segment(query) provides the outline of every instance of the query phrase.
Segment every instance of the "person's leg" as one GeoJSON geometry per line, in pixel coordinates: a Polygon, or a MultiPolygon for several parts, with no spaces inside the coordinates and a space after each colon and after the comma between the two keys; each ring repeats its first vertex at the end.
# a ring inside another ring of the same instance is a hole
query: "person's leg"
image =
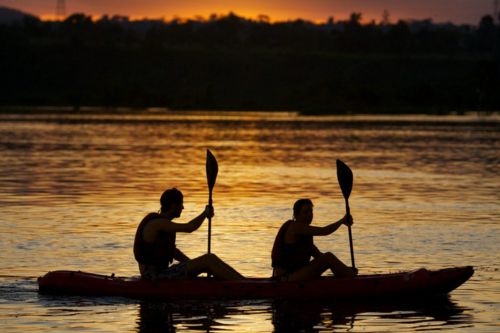
{"type": "Polygon", "coordinates": [[[309,264],[296,271],[292,273],[288,274],[288,281],[296,281],[307,280],[318,277],[329,268],[329,264],[327,260],[322,256],[312,260],[309,264]]]}
{"type": "Polygon", "coordinates": [[[340,277],[352,277],[356,276],[356,274],[353,269],[352,269],[346,265],[334,255],[330,252],[328,252],[323,254],[326,258],[330,265],[329,267],[331,271],[335,276],[340,277]]]}
{"type": "Polygon", "coordinates": [[[219,258],[214,254],[206,254],[199,257],[193,259],[188,262],[187,268],[189,275],[197,275],[204,272],[211,274],[215,277],[223,279],[231,280],[235,280],[244,279],[244,277],[238,272],[219,258]]]}
{"type": "Polygon", "coordinates": [[[347,266],[343,263],[335,256],[332,253],[328,252],[314,259],[306,266],[288,275],[288,281],[294,281],[305,280],[315,278],[321,276],[326,270],[330,269],[336,277],[351,277],[355,276],[354,272],[347,266]]]}

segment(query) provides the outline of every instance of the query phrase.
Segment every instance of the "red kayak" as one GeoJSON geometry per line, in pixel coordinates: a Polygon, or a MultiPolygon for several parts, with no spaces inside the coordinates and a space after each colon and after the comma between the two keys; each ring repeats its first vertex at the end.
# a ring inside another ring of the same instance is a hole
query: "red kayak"
{"type": "Polygon", "coordinates": [[[434,270],[421,269],[414,271],[387,274],[361,275],[354,278],[345,278],[323,277],[311,280],[299,282],[286,282],[263,278],[250,278],[245,280],[233,281],[220,280],[213,278],[199,277],[191,279],[176,279],[153,281],[136,278],[127,278],[95,274],[78,271],[53,271],[38,279],[39,293],[50,294],[105,296],[120,296],[134,298],[178,299],[268,299],[287,298],[310,299],[325,299],[386,298],[417,297],[441,294],[446,294],[463,284],[472,276],[474,271],[471,266],[434,270]]]}

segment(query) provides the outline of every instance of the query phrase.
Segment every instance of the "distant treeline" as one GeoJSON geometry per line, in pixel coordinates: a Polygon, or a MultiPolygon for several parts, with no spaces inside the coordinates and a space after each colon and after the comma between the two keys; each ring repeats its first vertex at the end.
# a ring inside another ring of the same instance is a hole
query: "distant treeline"
{"type": "Polygon", "coordinates": [[[361,14],[353,13],[348,21],[329,20],[321,25],[301,20],[271,24],[265,16],[255,20],[244,19],[236,15],[214,16],[207,20],[131,21],[124,17],[103,17],[97,21],[83,14],[74,14],[62,22],[42,21],[28,16],[20,23],[0,26],[0,105],[28,105],[131,107],[167,107],[175,109],[299,110],[312,113],[379,112],[441,112],[475,110],[500,110],[500,27],[491,16],[482,17],[478,26],[435,24],[430,21],[361,24],[361,14]]]}

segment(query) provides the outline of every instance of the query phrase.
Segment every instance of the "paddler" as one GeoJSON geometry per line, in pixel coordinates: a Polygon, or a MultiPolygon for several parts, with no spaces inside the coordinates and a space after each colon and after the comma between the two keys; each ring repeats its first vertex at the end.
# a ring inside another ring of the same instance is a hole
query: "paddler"
{"type": "Polygon", "coordinates": [[[231,280],[245,279],[242,275],[215,255],[209,253],[193,259],[188,258],[181,250],[176,247],[176,232],[190,233],[196,230],[201,226],[205,219],[214,216],[213,208],[207,205],[202,213],[187,223],[177,223],[172,220],[181,216],[183,209],[183,193],[175,188],[165,190],[160,199],[161,208],[159,213],[149,213],[138,226],[135,237],[134,248],[134,254],[139,266],[141,276],[146,279],[183,278],[194,277],[202,273],[208,273],[216,278],[231,280]],[[174,259],[178,263],[173,263],[174,259]]]}
{"type": "Polygon", "coordinates": [[[313,236],[321,236],[330,235],[343,225],[349,226],[353,224],[353,218],[348,214],[338,221],[323,227],[311,226],[313,218],[313,202],[309,199],[300,199],[295,202],[293,209],[293,219],[285,222],[281,227],[276,237],[272,251],[272,256],[273,278],[283,281],[295,281],[311,279],[320,276],[329,269],[336,277],[354,277],[358,271],[347,266],[334,255],[330,252],[322,253],[315,245],[313,241],[313,236]]]}

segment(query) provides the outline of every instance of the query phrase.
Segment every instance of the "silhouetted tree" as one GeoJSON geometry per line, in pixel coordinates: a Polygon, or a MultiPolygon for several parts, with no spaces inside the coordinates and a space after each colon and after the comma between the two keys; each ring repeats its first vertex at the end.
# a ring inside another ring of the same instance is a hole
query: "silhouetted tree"
{"type": "Polygon", "coordinates": [[[488,51],[492,51],[494,46],[495,38],[496,27],[495,26],[493,16],[487,15],[481,19],[478,30],[479,39],[480,47],[483,50],[488,51]]]}
{"type": "Polygon", "coordinates": [[[362,24],[362,13],[353,13],[346,21],[336,21],[332,18],[321,24],[300,20],[272,23],[264,15],[252,21],[234,14],[187,20],[130,20],[126,17],[102,17],[96,21],[84,14],[74,14],[62,22],[26,20],[20,24],[0,25],[0,104],[100,105],[163,106],[179,108],[250,109],[298,109],[316,112],[323,110],[332,112],[389,110],[455,109],[459,110],[500,107],[500,49],[493,47],[500,37],[499,29],[490,17],[483,17],[478,27],[435,24],[430,20],[388,22],[388,11],[381,23],[362,24]]]}

